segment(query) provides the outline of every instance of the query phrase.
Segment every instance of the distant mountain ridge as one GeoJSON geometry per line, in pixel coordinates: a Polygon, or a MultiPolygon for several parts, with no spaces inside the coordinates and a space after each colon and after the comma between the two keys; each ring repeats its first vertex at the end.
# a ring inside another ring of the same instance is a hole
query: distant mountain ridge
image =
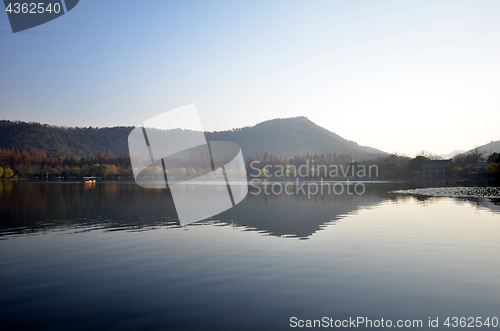
{"type": "Polygon", "coordinates": [[[443,154],[439,155],[442,159],[450,159],[459,154],[466,152],[465,150],[455,150],[452,152],[447,154],[443,154]]]}
{"type": "Polygon", "coordinates": [[[464,150],[456,150],[450,153],[446,154],[438,155],[442,158],[445,159],[449,159],[453,158],[457,155],[465,154],[466,153],[470,153],[476,150],[476,148],[479,152],[483,152],[485,155],[489,155],[495,152],[500,154],[500,140],[496,140],[498,141],[491,141],[490,143],[480,146],[474,148],[468,151],[464,150]]]}
{"type": "Polygon", "coordinates": [[[451,153],[447,154],[440,155],[441,158],[445,159],[449,159],[453,158],[458,155],[463,155],[467,154],[472,153],[476,150],[477,150],[487,156],[495,152],[500,154],[500,140],[496,140],[498,141],[491,141],[490,143],[480,146],[479,146],[467,151],[463,150],[457,150],[451,153]]]}
{"type": "Polygon", "coordinates": [[[355,142],[345,139],[334,133],[316,124],[305,117],[293,117],[295,118],[277,119],[262,122],[252,127],[246,127],[239,129],[227,131],[210,132],[206,134],[208,140],[224,140],[236,142],[240,145],[244,153],[252,156],[256,153],[261,153],[266,152],[286,156],[291,156],[308,153],[352,153],[353,155],[382,154],[386,153],[371,147],[361,146],[355,142]]]}
{"type": "MultiPolygon", "coordinates": [[[[225,131],[205,132],[207,140],[224,140],[236,142],[241,146],[243,154],[253,156],[264,152],[286,156],[291,156],[309,153],[333,153],[342,154],[349,153],[355,156],[366,156],[376,154],[388,154],[371,147],[361,146],[321,127],[304,117],[297,117],[284,119],[276,119],[263,122],[251,127],[247,127],[225,131]]],[[[116,155],[123,153],[128,153],[128,136],[134,127],[89,128],[68,128],[36,123],[16,122],[1,120],[0,125],[0,147],[9,148],[26,149],[35,148],[46,151],[48,155],[58,154],[69,156],[73,153],[77,156],[96,155],[100,152],[110,152],[116,155]]]]}
{"type": "Polygon", "coordinates": [[[69,128],[53,126],[37,123],[15,122],[2,120],[0,123],[0,147],[7,148],[16,148],[20,150],[34,148],[45,151],[49,157],[55,154],[60,154],[64,156],[70,156],[73,152],[76,156],[97,155],[100,151],[105,152],[110,151],[116,155],[123,153],[128,153],[128,144],[127,139],[129,134],[133,127],[91,128],[69,128]]]}
{"type": "Polygon", "coordinates": [[[496,140],[498,141],[492,141],[489,143],[478,147],[471,150],[472,151],[476,149],[477,149],[480,151],[487,153],[488,155],[493,152],[500,153],[500,140],[496,140]]]}

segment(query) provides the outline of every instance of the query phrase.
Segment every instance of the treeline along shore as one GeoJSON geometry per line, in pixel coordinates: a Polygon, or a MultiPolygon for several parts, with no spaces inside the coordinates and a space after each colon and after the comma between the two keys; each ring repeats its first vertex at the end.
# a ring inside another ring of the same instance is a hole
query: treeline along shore
{"type": "MultiPolygon", "coordinates": [[[[351,154],[321,153],[307,153],[290,157],[286,157],[265,152],[246,157],[245,164],[248,177],[253,178],[259,177],[276,179],[295,177],[336,179],[341,178],[351,178],[372,180],[381,179],[397,180],[402,179],[411,179],[413,175],[425,162],[437,158],[427,153],[423,152],[413,158],[397,154],[384,155],[374,159],[361,159],[355,160],[351,154]]],[[[67,180],[79,179],[88,176],[93,176],[105,179],[133,179],[133,171],[130,157],[126,152],[116,156],[109,152],[99,152],[97,156],[89,155],[83,157],[72,155],[66,158],[60,154],[48,156],[46,152],[35,148],[19,150],[15,148],[0,148],[0,178],[7,179],[21,179],[44,180],[50,179],[67,180]]],[[[496,176],[500,176],[500,157],[496,152],[488,156],[476,151],[455,156],[451,174],[458,179],[467,177],[470,167],[480,161],[488,161],[490,165],[487,169],[496,176]]],[[[174,167],[169,169],[176,178],[193,178],[206,173],[206,165],[211,158],[208,154],[201,154],[197,157],[173,160],[174,167]]],[[[163,169],[157,166],[146,168],[140,175],[154,177],[163,175],[163,169]]],[[[150,160],[141,160],[146,166],[150,160]]]]}

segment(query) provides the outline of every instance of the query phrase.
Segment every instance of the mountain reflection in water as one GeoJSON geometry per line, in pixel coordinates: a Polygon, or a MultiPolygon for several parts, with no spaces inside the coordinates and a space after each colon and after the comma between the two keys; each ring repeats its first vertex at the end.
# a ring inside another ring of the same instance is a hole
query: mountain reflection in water
{"type": "MultiPolygon", "coordinates": [[[[0,225],[0,237],[55,231],[89,231],[93,230],[110,231],[124,230],[131,231],[140,231],[179,226],[172,196],[165,189],[144,189],[131,182],[107,182],[92,184],[57,182],[25,182],[3,181],[0,185],[0,211],[2,218],[0,225]]],[[[270,189],[258,191],[252,186],[246,198],[236,206],[204,222],[214,222],[220,225],[229,225],[280,237],[294,237],[305,239],[336,221],[363,208],[372,208],[388,200],[396,202],[411,198],[387,193],[392,190],[410,188],[410,183],[365,183],[366,191],[363,195],[349,194],[345,191],[341,194],[329,193],[308,195],[296,190],[274,194],[270,193],[270,189]]],[[[479,199],[456,199],[457,203],[467,203],[496,212],[500,212],[499,200],[479,199]]],[[[417,200],[422,203],[431,203],[440,199],[418,196],[417,200]]]]}

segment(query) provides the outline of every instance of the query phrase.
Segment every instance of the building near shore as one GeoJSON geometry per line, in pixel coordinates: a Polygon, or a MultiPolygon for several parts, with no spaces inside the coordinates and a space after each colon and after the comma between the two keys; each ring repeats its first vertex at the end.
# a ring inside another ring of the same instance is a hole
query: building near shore
{"type": "Polygon", "coordinates": [[[442,187],[447,185],[451,180],[451,170],[454,165],[453,161],[450,159],[445,160],[431,160],[426,162],[421,166],[421,170],[414,172],[414,178],[415,184],[419,187],[442,187]]]}
{"type": "Polygon", "coordinates": [[[487,162],[478,162],[471,167],[469,171],[469,180],[470,186],[489,186],[495,184],[495,177],[485,169],[491,165],[487,162]]]}

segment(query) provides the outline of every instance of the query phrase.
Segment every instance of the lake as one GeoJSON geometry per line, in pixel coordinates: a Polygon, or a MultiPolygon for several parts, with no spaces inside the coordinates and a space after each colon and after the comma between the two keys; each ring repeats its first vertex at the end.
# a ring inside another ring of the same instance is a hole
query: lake
{"type": "Polygon", "coordinates": [[[414,197],[386,193],[391,190],[410,188],[408,183],[366,183],[365,194],[289,194],[285,191],[275,194],[253,188],[245,199],[235,207],[207,220],[180,227],[172,198],[165,190],[141,188],[132,182],[107,182],[92,184],[56,182],[25,182],[1,181],[0,186],[0,329],[33,330],[283,330],[318,321],[325,324],[363,318],[360,329],[375,327],[378,322],[390,320],[393,326],[422,321],[422,330],[428,329],[429,320],[437,321],[441,330],[447,318],[462,317],[495,323],[500,317],[500,203],[498,199],[467,199],[414,197]]]}

